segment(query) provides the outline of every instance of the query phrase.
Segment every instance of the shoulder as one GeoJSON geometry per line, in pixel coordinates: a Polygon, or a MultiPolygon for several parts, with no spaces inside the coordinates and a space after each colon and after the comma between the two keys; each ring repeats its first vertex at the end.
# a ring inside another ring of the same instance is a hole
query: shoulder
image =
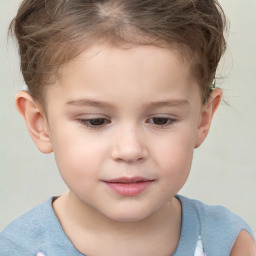
{"type": "Polygon", "coordinates": [[[228,227],[238,229],[242,227],[246,227],[247,228],[251,231],[249,226],[248,225],[242,218],[225,207],[220,205],[209,205],[198,200],[192,199],[182,196],[179,195],[178,198],[181,201],[182,205],[186,204],[186,206],[189,205],[189,207],[195,209],[196,211],[202,227],[213,230],[218,229],[218,228],[224,231],[228,227]]]}
{"type": "Polygon", "coordinates": [[[210,228],[215,229],[219,228],[224,231],[225,229],[229,227],[233,229],[238,229],[242,227],[243,226],[248,227],[247,223],[239,216],[228,209],[226,207],[218,205],[209,205],[197,200],[192,200],[195,205],[197,209],[198,214],[202,224],[203,224],[210,228]]]}
{"type": "Polygon", "coordinates": [[[7,252],[10,251],[11,253],[10,255],[16,255],[16,251],[18,256],[22,252],[24,256],[25,254],[29,255],[30,246],[36,247],[44,238],[44,234],[47,227],[46,223],[47,223],[46,219],[52,219],[51,206],[52,198],[46,202],[36,207],[12,222],[0,233],[0,248],[1,255],[9,255],[7,252]],[[5,252],[5,254],[2,253],[5,252]]]}
{"type": "Polygon", "coordinates": [[[78,252],[64,232],[58,219],[52,207],[53,197],[44,203],[33,209],[8,225],[0,234],[0,256],[19,256],[23,255],[30,256],[34,256],[39,253],[47,255],[78,256],[83,255],[78,252]]]}
{"type": "Polygon", "coordinates": [[[253,234],[252,230],[245,220],[244,220],[238,215],[226,208],[226,207],[218,205],[209,205],[197,200],[193,200],[194,203],[197,209],[198,214],[200,219],[200,221],[202,224],[202,228],[211,229],[211,231],[219,232],[225,234],[233,233],[238,232],[237,234],[239,234],[242,230],[246,230],[253,238],[253,234]]]}
{"type": "Polygon", "coordinates": [[[0,233],[0,255],[7,256],[15,256],[28,255],[32,255],[32,253],[20,243],[18,241],[17,243],[11,240],[7,237],[4,234],[0,233]]]}
{"type": "Polygon", "coordinates": [[[243,240],[247,238],[249,242],[253,243],[253,234],[252,230],[246,222],[239,216],[228,209],[222,206],[218,205],[209,205],[197,200],[183,198],[182,200],[186,203],[191,207],[196,209],[198,217],[200,224],[200,231],[202,238],[203,244],[206,252],[215,252],[215,255],[225,255],[224,252],[229,255],[233,247],[237,241],[243,240]]]}

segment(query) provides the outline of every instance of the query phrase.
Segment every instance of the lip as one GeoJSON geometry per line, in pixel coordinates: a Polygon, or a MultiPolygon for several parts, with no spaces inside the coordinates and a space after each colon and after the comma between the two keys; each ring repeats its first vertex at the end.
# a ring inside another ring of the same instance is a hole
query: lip
{"type": "Polygon", "coordinates": [[[109,188],[116,193],[123,196],[135,196],[141,193],[147,189],[154,181],[153,179],[148,179],[141,177],[120,177],[120,178],[108,180],[103,182],[109,187],[107,188],[109,188]]]}

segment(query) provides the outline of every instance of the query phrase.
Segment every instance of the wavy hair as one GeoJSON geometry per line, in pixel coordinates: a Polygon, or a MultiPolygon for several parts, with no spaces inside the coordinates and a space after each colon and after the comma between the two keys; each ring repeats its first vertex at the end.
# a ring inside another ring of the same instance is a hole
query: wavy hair
{"type": "Polygon", "coordinates": [[[142,44],[150,44],[177,49],[181,56],[185,59],[190,59],[192,73],[200,85],[203,102],[207,100],[218,63],[226,48],[224,33],[226,22],[225,16],[221,7],[216,0],[23,0],[16,16],[11,23],[9,30],[16,38],[18,42],[21,62],[21,70],[29,91],[34,99],[44,103],[45,87],[53,83],[56,78],[59,67],[78,55],[88,47],[100,40],[104,40],[115,45],[119,45],[123,43],[142,44]]]}

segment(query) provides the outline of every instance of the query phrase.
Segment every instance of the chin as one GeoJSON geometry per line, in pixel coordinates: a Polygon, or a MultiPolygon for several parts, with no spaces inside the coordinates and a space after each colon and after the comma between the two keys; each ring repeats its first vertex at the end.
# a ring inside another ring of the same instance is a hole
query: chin
{"type": "Polygon", "coordinates": [[[122,211],[118,211],[118,210],[111,213],[104,215],[106,216],[112,220],[116,222],[137,222],[146,219],[153,214],[152,212],[144,211],[141,209],[130,209],[127,211],[128,210],[122,211]]]}
{"type": "Polygon", "coordinates": [[[111,217],[112,221],[123,223],[127,223],[138,222],[143,220],[147,217],[130,216],[114,216],[116,217],[112,218],[111,217]]]}

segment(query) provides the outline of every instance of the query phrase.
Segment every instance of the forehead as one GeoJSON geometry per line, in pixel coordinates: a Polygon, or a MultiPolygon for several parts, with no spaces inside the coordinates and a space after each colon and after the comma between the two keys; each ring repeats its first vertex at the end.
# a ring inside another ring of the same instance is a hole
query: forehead
{"type": "Polygon", "coordinates": [[[182,55],[181,50],[176,48],[164,47],[160,47],[153,45],[145,45],[123,44],[116,46],[106,43],[100,43],[92,46],[86,49],[75,58],[62,66],[59,73],[59,84],[63,84],[67,78],[76,72],[82,71],[89,76],[90,71],[94,75],[100,72],[103,74],[115,72],[117,75],[122,69],[126,69],[127,75],[132,72],[138,74],[142,77],[150,70],[154,69],[154,73],[155,77],[159,72],[162,76],[165,71],[176,69],[178,68],[177,76],[183,74],[181,75],[191,76],[191,59],[184,52],[182,55]]]}
{"type": "MultiPolygon", "coordinates": [[[[97,98],[99,96],[105,101],[110,99],[122,101],[122,96],[128,97],[136,101],[140,101],[144,98],[150,99],[152,96],[161,98],[167,95],[178,98],[181,98],[180,94],[188,98],[192,95],[192,91],[196,90],[196,94],[199,94],[199,88],[191,75],[189,62],[181,58],[177,50],[149,45],[142,45],[136,46],[124,45],[121,47],[116,47],[106,44],[99,44],[83,51],[80,55],[75,58],[61,68],[59,74],[59,78],[52,87],[55,91],[55,100],[57,95],[69,102],[75,99],[79,99],[82,95],[85,97],[92,95],[97,98]]],[[[161,99],[154,98],[157,101],[161,99]]]]}

